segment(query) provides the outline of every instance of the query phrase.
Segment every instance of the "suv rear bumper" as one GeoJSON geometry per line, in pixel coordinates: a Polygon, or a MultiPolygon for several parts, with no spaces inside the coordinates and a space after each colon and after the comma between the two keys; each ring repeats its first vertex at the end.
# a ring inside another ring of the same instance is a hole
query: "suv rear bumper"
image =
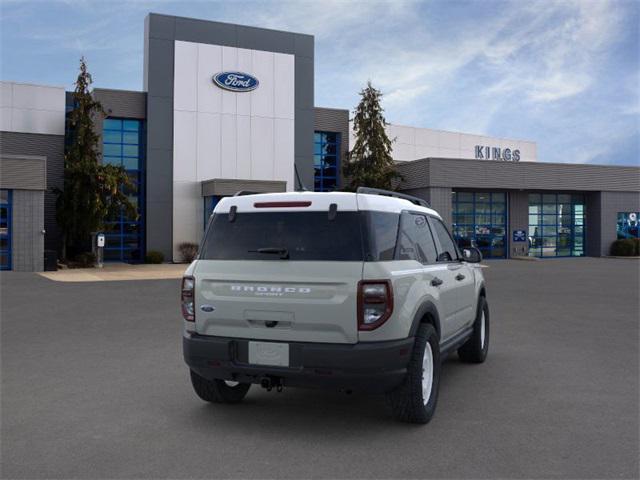
{"type": "Polygon", "coordinates": [[[290,367],[254,365],[248,363],[248,339],[207,336],[186,332],[183,336],[183,350],[185,362],[194,372],[207,379],[235,380],[244,383],[260,383],[263,378],[268,377],[284,386],[307,387],[320,387],[369,392],[384,392],[389,391],[400,385],[405,377],[414,342],[414,337],[394,341],[347,344],[340,344],[289,342],[290,367]]]}

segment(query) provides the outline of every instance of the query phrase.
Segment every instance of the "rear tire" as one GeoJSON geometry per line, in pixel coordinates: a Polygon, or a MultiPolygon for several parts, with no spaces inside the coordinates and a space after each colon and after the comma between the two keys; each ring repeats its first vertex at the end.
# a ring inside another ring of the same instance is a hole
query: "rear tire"
{"type": "Polygon", "coordinates": [[[407,375],[402,385],[393,391],[387,394],[387,399],[397,420],[413,423],[425,424],[429,422],[434,415],[438,396],[441,363],[440,363],[439,340],[437,333],[432,325],[424,323],[419,326],[415,339],[415,343],[407,371],[407,375]]]}
{"type": "Polygon", "coordinates": [[[479,299],[476,318],[473,328],[473,332],[470,338],[458,350],[459,357],[462,361],[470,363],[483,363],[487,357],[489,344],[489,311],[488,304],[485,297],[481,296],[479,299]]]}
{"type": "Polygon", "coordinates": [[[190,369],[190,376],[192,385],[197,395],[204,401],[215,403],[225,403],[232,404],[242,402],[252,384],[247,383],[227,382],[224,380],[207,380],[190,369]]]}

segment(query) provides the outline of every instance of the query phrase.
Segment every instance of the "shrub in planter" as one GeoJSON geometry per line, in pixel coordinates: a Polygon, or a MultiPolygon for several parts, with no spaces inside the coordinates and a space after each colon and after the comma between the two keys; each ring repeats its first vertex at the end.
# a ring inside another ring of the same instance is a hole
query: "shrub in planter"
{"type": "Polygon", "coordinates": [[[164,260],[164,256],[162,252],[156,251],[150,250],[152,251],[148,251],[145,257],[145,263],[150,264],[161,264],[164,260]]]}
{"type": "Polygon", "coordinates": [[[184,242],[180,244],[179,243],[178,248],[183,262],[190,263],[195,259],[198,253],[198,248],[199,248],[198,244],[189,242],[184,242]]]}
{"type": "Polygon", "coordinates": [[[640,243],[640,239],[620,239],[613,242],[611,246],[611,252],[610,252],[612,256],[634,256],[638,255],[638,250],[640,243]]]}

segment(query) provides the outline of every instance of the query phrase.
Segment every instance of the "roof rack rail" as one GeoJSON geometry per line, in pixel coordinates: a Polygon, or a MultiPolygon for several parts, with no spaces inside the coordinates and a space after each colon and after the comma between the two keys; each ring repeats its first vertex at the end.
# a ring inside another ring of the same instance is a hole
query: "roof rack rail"
{"type": "Polygon", "coordinates": [[[357,193],[362,194],[368,194],[386,196],[407,200],[416,205],[422,206],[427,208],[431,208],[428,202],[420,198],[413,196],[392,191],[381,189],[366,187],[358,187],[357,193]]]}
{"type": "Polygon", "coordinates": [[[238,191],[233,195],[234,197],[241,196],[249,195],[253,195],[261,193],[261,192],[250,191],[246,190],[241,190],[239,191],[238,191]]]}

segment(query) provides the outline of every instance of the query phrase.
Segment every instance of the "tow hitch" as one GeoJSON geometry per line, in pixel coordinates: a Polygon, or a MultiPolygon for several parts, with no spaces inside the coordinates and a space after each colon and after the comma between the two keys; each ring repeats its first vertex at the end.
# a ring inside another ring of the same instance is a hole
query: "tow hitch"
{"type": "Polygon", "coordinates": [[[282,392],[283,386],[282,379],[278,377],[270,376],[264,376],[260,381],[260,385],[268,391],[271,391],[274,387],[277,392],[282,392]]]}

